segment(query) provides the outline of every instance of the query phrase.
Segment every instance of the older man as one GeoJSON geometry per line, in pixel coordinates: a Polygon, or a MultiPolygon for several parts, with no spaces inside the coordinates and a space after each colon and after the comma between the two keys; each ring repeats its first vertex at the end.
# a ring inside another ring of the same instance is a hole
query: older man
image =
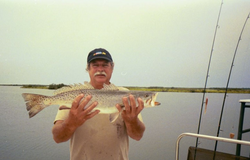
{"type": "MultiPolygon", "coordinates": [[[[111,124],[109,120],[109,115],[105,114],[98,114],[99,110],[92,111],[98,104],[98,102],[91,103],[88,108],[84,109],[92,97],[89,95],[82,101],[83,95],[79,95],[74,101],[70,110],[58,110],[52,131],[55,142],[59,143],[67,141],[70,139],[70,160],[128,160],[128,146],[129,148],[128,136],[136,140],[140,140],[142,138],[145,128],[140,113],[144,106],[142,100],[138,99],[138,108],[136,105],[136,101],[133,96],[125,97],[122,99],[125,106],[125,111],[117,103],[116,107],[122,113],[117,120],[111,124]]],[[[90,52],[87,59],[87,70],[89,74],[90,80],[89,84],[95,89],[102,89],[104,84],[111,85],[110,80],[113,72],[114,64],[111,55],[106,49],[98,48],[90,52]]],[[[117,87],[121,90],[125,90],[127,88],[117,87]]]]}

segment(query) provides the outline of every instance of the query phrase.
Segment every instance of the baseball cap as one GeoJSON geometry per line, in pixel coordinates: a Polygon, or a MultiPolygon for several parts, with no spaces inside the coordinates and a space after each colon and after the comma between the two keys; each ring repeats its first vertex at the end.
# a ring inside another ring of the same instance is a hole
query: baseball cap
{"type": "Polygon", "coordinates": [[[98,48],[93,50],[88,54],[87,61],[89,63],[94,60],[97,59],[103,59],[107,60],[111,62],[113,62],[112,58],[109,52],[106,50],[102,48],[98,48]]]}

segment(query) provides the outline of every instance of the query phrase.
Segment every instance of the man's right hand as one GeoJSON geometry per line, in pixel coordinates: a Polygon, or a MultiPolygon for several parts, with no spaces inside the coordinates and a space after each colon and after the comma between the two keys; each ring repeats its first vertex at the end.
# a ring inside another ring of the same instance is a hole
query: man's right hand
{"type": "Polygon", "coordinates": [[[83,100],[81,99],[85,96],[82,94],[77,97],[74,100],[71,107],[68,118],[64,120],[60,120],[56,121],[52,129],[53,137],[56,143],[57,142],[58,143],[68,141],[71,137],[77,128],[82,125],[85,121],[93,117],[99,113],[100,112],[99,110],[91,111],[99,104],[96,102],[94,102],[88,106],[86,107],[88,108],[84,109],[91,99],[93,97],[89,95],[84,99],[83,100]]]}
{"type": "Polygon", "coordinates": [[[84,109],[91,99],[92,97],[93,96],[89,95],[84,99],[83,100],[81,99],[85,96],[82,94],[75,98],[75,99],[72,104],[72,106],[69,113],[69,118],[68,116],[67,122],[71,125],[77,128],[78,127],[82,125],[85,121],[93,117],[101,111],[97,110],[96,109],[93,113],[92,110],[99,104],[96,102],[94,102],[91,104],[85,109],[84,109]]]}

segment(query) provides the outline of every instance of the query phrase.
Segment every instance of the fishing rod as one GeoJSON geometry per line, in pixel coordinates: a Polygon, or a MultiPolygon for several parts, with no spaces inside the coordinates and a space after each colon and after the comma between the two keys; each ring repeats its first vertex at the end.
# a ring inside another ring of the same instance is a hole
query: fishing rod
{"type": "MultiPolygon", "coordinates": [[[[205,83],[203,91],[202,103],[201,104],[200,114],[198,126],[197,133],[198,134],[200,133],[200,129],[202,116],[203,110],[204,101],[207,87],[207,83],[209,75],[210,66],[213,52],[214,48],[215,41],[218,27],[222,7],[223,3],[223,0],[221,2],[221,3],[219,12],[216,25],[215,29],[214,36],[211,49],[209,61],[207,69],[207,75],[206,73],[205,83]]],[[[197,136],[196,143],[196,149],[198,145],[198,138],[197,136]]],[[[196,151],[195,149],[194,160],[196,156],[196,151]]]]}
{"type": "MultiPolygon", "coordinates": [[[[221,125],[222,118],[225,104],[227,93],[230,79],[233,66],[234,66],[234,62],[238,48],[239,44],[240,43],[242,34],[244,30],[245,26],[247,22],[250,17],[250,13],[249,13],[246,19],[240,34],[236,47],[232,61],[230,69],[228,78],[226,87],[223,101],[221,112],[218,126],[217,133],[217,137],[219,137],[219,136],[221,125]]],[[[213,159],[215,159],[215,153],[217,149],[218,140],[217,142],[216,140],[215,145],[214,151],[214,155],[213,159]]]]}

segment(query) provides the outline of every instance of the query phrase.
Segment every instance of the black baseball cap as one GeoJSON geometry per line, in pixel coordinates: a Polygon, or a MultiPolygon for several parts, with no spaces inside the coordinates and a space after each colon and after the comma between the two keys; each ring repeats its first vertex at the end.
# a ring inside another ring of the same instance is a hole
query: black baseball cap
{"type": "Polygon", "coordinates": [[[88,54],[87,61],[89,63],[92,61],[96,59],[104,59],[110,61],[108,62],[113,62],[112,58],[109,52],[106,50],[102,48],[98,48],[93,50],[88,54]]]}

